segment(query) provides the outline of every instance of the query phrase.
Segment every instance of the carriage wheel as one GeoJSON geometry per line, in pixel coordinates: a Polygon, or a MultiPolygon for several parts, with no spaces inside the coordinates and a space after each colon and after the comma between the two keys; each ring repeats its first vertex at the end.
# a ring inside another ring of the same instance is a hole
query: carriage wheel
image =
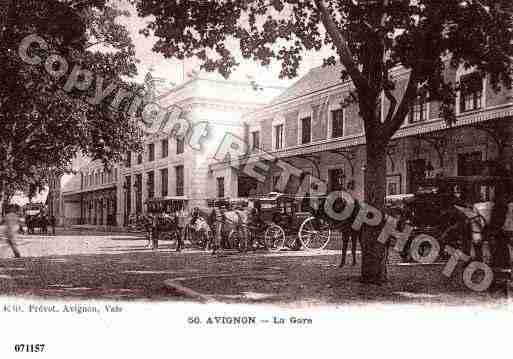
{"type": "Polygon", "coordinates": [[[199,232],[188,226],[187,237],[192,247],[200,248],[204,247],[203,246],[204,239],[202,233],[199,232]]]}
{"type": "Polygon", "coordinates": [[[284,231],[281,226],[275,224],[271,224],[266,230],[264,234],[264,238],[267,248],[271,250],[280,250],[284,247],[285,243],[285,235],[284,231]]]}
{"type": "Polygon", "coordinates": [[[196,243],[199,248],[203,250],[206,250],[209,244],[210,240],[209,235],[206,231],[202,230],[198,232],[197,231],[196,235],[198,239],[197,243],[196,243]]]}
{"type": "Polygon", "coordinates": [[[328,224],[324,221],[318,218],[314,217],[310,217],[305,219],[301,225],[299,231],[299,238],[301,242],[304,247],[311,250],[320,249],[324,249],[329,242],[331,237],[331,230],[328,224]]]}
{"type": "Polygon", "coordinates": [[[172,249],[175,249],[178,244],[177,241],[177,233],[173,232],[171,232],[165,231],[167,232],[162,232],[159,236],[159,241],[166,241],[170,242],[170,245],[172,249]]]}
{"type": "Polygon", "coordinates": [[[229,245],[237,249],[241,253],[246,251],[247,247],[246,242],[240,235],[239,231],[235,230],[232,230],[229,235],[228,238],[229,245]]]}

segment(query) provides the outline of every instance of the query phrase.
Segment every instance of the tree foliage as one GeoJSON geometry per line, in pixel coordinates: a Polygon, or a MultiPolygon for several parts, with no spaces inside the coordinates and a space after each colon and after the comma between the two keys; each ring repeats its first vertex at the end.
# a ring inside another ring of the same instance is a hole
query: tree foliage
{"type": "MultiPolygon", "coordinates": [[[[117,22],[118,18],[127,14],[99,0],[81,1],[50,0],[46,1],[8,1],[2,12],[0,27],[0,72],[3,82],[0,92],[0,181],[2,191],[41,188],[45,183],[49,169],[68,170],[72,159],[79,153],[109,163],[120,159],[121,154],[130,149],[138,149],[141,137],[138,123],[120,106],[118,111],[110,105],[115,92],[99,104],[87,102],[87,98],[95,95],[95,81],[84,91],[77,90],[63,91],[64,86],[74,66],[90,71],[96,80],[101,77],[103,81],[103,88],[114,83],[135,95],[137,86],[124,80],[136,74],[135,50],[127,30],[117,22]],[[29,51],[39,56],[44,60],[38,65],[32,65],[23,61],[19,54],[19,48],[23,39],[33,33],[45,40],[49,47],[46,51],[34,45],[29,51]],[[43,61],[51,55],[61,55],[70,67],[62,77],[51,76],[45,68],[43,61]]],[[[127,105],[129,98],[122,105],[127,105]]]]}

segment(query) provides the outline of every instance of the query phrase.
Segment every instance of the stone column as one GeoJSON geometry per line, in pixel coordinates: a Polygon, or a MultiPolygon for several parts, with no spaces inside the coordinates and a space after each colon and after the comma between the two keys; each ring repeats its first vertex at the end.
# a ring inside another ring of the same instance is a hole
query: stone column
{"type": "Polygon", "coordinates": [[[238,197],[238,175],[234,169],[230,167],[227,172],[228,172],[228,177],[225,181],[225,192],[229,198],[230,197],[234,198],[238,197]]]}
{"type": "Polygon", "coordinates": [[[107,221],[109,210],[109,195],[106,195],[101,201],[102,205],[102,209],[103,219],[102,217],[103,225],[105,226],[107,225],[107,221]]]}
{"type": "Polygon", "coordinates": [[[136,183],[136,176],[132,175],[131,177],[131,181],[129,191],[131,191],[131,205],[130,203],[131,209],[131,214],[136,213],[136,198],[137,194],[135,185],[136,183]]]}
{"type": "Polygon", "coordinates": [[[122,227],[123,225],[123,219],[125,208],[124,200],[125,202],[123,187],[123,178],[121,181],[118,177],[118,181],[116,185],[116,199],[115,197],[116,205],[116,214],[115,212],[116,226],[118,227],[122,227]]]}
{"type": "Polygon", "coordinates": [[[169,196],[176,196],[176,170],[175,166],[170,166],[168,167],[169,175],[169,192],[168,190],[169,196]]]}
{"type": "Polygon", "coordinates": [[[155,198],[159,198],[162,197],[162,192],[161,173],[161,169],[156,169],[156,168],[152,171],[154,171],[154,196],[155,198]]]}
{"type": "Polygon", "coordinates": [[[148,176],[146,172],[143,172],[142,175],[142,213],[147,213],[147,207],[145,203],[148,197],[148,183],[147,185],[148,176]]]}

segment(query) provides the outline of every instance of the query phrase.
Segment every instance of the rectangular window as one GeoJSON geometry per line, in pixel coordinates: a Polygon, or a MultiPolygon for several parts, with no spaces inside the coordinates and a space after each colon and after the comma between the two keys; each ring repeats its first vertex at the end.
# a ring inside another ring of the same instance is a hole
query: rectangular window
{"type": "Polygon", "coordinates": [[[311,142],[311,117],[308,117],[301,119],[301,144],[306,144],[311,142]]]}
{"type": "Polygon", "coordinates": [[[331,137],[334,138],[343,137],[344,133],[344,128],[343,124],[344,120],[344,114],[343,109],[339,109],[331,111],[331,118],[332,132],[331,137]]]}
{"type": "Polygon", "coordinates": [[[275,149],[278,150],[283,148],[283,145],[284,125],[282,124],[275,126],[275,149]]]}
{"type": "Polygon", "coordinates": [[[131,152],[129,151],[126,155],[125,166],[128,168],[132,167],[131,166],[131,152]]]}
{"type": "Polygon", "coordinates": [[[142,164],[142,159],[143,161],[142,155],[140,152],[137,156],[137,164],[142,164]]]}
{"type": "Polygon", "coordinates": [[[137,174],[135,180],[136,203],[136,212],[137,214],[142,213],[142,174],[137,174]]]}
{"type": "Polygon", "coordinates": [[[252,149],[258,149],[260,146],[260,132],[258,131],[253,131],[252,133],[251,131],[252,143],[252,149]]]}
{"type": "Polygon", "coordinates": [[[176,181],[176,196],[184,196],[184,167],[181,165],[175,167],[176,181]]]}
{"type": "Polygon", "coordinates": [[[154,173],[155,172],[151,171],[147,173],[147,180],[148,194],[148,198],[154,198],[155,192],[155,178],[154,173]]]}
{"type": "Polygon", "coordinates": [[[462,76],[460,79],[460,112],[470,111],[482,108],[482,104],[483,86],[482,76],[476,72],[470,74],[462,76]]]}
{"type": "Polygon", "coordinates": [[[217,192],[218,198],[223,198],[225,195],[224,188],[225,190],[224,183],[224,177],[218,177],[217,180],[217,192]]]}
{"type": "Polygon", "coordinates": [[[409,116],[409,123],[416,123],[421,122],[427,120],[427,114],[428,104],[427,100],[425,96],[417,96],[417,97],[413,102],[410,107],[409,116]]]}
{"type": "Polygon", "coordinates": [[[184,152],[184,138],[182,137],[183,138],[178,138],[176,139],[177,143],[176,153],[179,154],[185,153],[184,152]]]}
{"type": "Polygon", "coordinates": [[[148,158],[149,162],[151,162],[155,160],[155,145],[154,143],[150,143],[148,146],[148,158]]]}
{"type": "Polygon", "coordinates": [[[168,169],[166,168],[167,169],[162,169],[160,170],[161,180],[161,196],[163,197],[167,197],[168,195],[168,169]]]}
{"type": "Polygon", "coordinates": [[[168,152],[169,142],[167,138],[161,141],[161,158],[165,158],[168,157],[168,152]]]}

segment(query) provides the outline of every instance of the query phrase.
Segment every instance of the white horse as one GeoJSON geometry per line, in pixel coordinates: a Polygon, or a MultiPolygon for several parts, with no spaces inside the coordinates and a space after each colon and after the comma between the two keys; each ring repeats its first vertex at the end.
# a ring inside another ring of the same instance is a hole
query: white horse
{"type": "Polygon", "coordinates": [[[212,231],[206,220],[203,217],[199,216],[192,219],[187,224],[185,228],[185,234],[186,238],[193,242],[199,244],[200,242],[206,251],[212,246],[212,240],[213,238],[212,231]]]}
{"type": "Polygon", "coordinates": [[[248,225],[250,221],[250,210],[229,210],[224,212],[219,209],[215,209],[210,216],[210,221],[214,230],[214,252],[221,247],[223,237],[227,239],[227,246],[231,248],[236,248],[244,252],[247,248],[249,237],[249,232],[248,225]]]}

